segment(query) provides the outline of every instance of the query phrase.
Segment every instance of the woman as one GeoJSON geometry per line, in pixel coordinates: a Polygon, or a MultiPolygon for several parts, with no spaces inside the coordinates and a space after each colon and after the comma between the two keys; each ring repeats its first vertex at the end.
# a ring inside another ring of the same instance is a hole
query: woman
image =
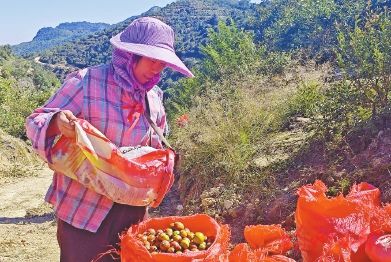
{"type": "MultiPolygon", "coordinates": [[[[85,119],[97,128],[119,147],[125,146],[148,145],[159,149],[163,146],[157,135],[153,132],[144,116],[144,112],[148,106],[151,118],[159,128],[164,129],[166,125],[166,117],[162,101],[162,91],[154,85],[159,82],[161,71],[167,66],[189,77],[194,77],[190,71],[176,55],[174,49],[174,33],[171,27],[156,18],[144,17],[135,20],[123,31],[109,40],[113,47],[112,60],[110,64],[86,68],[68,76],[59,90],[42,107],[35,110],[26,120],[27,135],[32,142],[34,148],[47,162],[51,162],[50,149],[55,139],[59,135],[74,137],[75,133],[73,122],[77,118],[85,119]]],[[[119,204],[85,187],[77,181],[55,172],[52,183],[44,199],[53,205],[57,220],[57,236],[61,253],[61,261],[90,261],[119,242],[118,235],[131,225],[140,222],[147,214],[146,208],[119,204]]],[[[113,261],[106,256],[102,261],[113,261]]]]}

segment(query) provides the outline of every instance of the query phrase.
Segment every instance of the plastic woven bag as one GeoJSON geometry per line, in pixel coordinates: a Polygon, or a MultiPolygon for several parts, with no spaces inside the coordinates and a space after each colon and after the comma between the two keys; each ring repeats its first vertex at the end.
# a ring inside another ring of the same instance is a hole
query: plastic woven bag
{"type": "Polygon", "coordinates": [[[226,255],[228,248],[230,236],[230,231],[228,225],[220,225],[212,218],[204,214],[199,214],[195,215],[181,217],[177,216],[157,218],[151,218],[131,227],[130,229],[121,236],[120,250],[121,258],[121,262],[130,262],[137,261],[144,262],[148,261],[185,262],[202,262],[221,262],[226,261],[226,255]],[[138,239],[137,234],[145,232],[148,228],[159,229],[164,229],[169,227],[170,223],[178,221],[182,222],[193,232],[198,231],[202,232],[207,236],[212,237],[215,239],[211,246],[207,249],[202,251],[191,251],[180,254],[163,253],[151,254],[138,239]]]}
{"type": "Polygon", "coordinates": [[[98,130],[85,120],[79,119],[75,122],[76,134],[76,141],[65,137],[60,138],[51,150],[52,163],[49,164],[50,168],[80,182],[85,186],[100,194],[104,195],[115,202],[125,204],[137,206],[145,206],[150,205],[154,207],[158,206],[161,202],[164,196],[169,190],[173,183],[174,179],[173,171],[175,154],[171,149],[156,149],[149,147],[143,147],[131,153],[124,153],[98,130]]]}

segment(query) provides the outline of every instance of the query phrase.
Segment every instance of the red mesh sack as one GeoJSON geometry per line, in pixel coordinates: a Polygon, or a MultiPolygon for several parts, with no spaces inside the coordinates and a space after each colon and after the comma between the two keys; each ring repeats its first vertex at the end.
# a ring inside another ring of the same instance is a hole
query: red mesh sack
{"type": "Polygon", "coordinates": [[[375,187],[367,183],[363,183],[353,186],[349,194],[345,197],[342,195],[332,198],[328,198],[325,193],[328,189],[323,182],[318,180],[312,185],[308,185],[301,187],[298,191],[299,196],[295,215],[298,243],[304,261],[368,261],[368,258],[364,251],[363,247],[369,234],[373,231],[389,226],[389,215],[386,210],[381,207],[380,202],[380,191],[375,187]]]}
{"type": "Polygon", "coordinates": [[[204,261],[208,262],[217,261],[225,261],[229,243],[230,235],[230,231],[228,225],[220,225],[212,218],[203,214],[197,214],[197,215],[178,217],[177,216],[158,218],[151,218],[131,227],[130,229],[121,236],[120,248],[121,262],[146,261],[164,261],[171,262],[204,261]],[[162,229],[169,227],[169,224],[176,221],[181,222],[193,232],[198,231],[202,232],[207,236],[215,239],[211,246],[207,249],[202,251],[190,251],[180,254],[161,253],[151,254],[138,239],[137,235],[144,232],[149,228],[162,229]]]}
{"type": "Polygon", "coordinates": [[[373,234],[370,234],[367,241],[365,245],[365,251],[370,260],[370,261],[377,262],[391,262],[391,234],[371,233],[373,234]]]}
{"type": "Polygon", "coordinates": [[[255,226],[246,226],[244,230],[244,235],[247,242],[236,245],[234,249],[230,252],[229,259],[230,262],[239,262],[243,261],[252,262],[276,262],[280,261],[291,262],[295,260],[282,255],[292,248],[293,245],[287,233],[282,229],[280,225],[257,225],[255,226]]]}

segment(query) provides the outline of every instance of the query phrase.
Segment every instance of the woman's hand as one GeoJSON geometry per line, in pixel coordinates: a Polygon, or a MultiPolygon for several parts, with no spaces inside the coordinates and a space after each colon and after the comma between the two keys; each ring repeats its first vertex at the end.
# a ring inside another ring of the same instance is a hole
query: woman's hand
{"type": "Polygon", "coordinates": [[[58,133],[63,135],[66,137],[70,138],[74,138],[76,135],[74,123],[77,119],[74,115],[70,110],[63,110],[58,113],[57,113],[53,122],[54,127],[53,127],[58,133]]]}

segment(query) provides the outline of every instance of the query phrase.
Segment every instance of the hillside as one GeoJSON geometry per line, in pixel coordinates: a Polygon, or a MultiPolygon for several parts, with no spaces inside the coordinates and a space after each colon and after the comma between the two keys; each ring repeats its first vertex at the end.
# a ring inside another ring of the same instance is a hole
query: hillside
{"type": "MultiPolygon", "coordinates": [[[[169,142],[182,157],[177,169],[174,186],[158,208],[149,210],[153,216],[184,215],[207,213],[219,222],[231,225],[232,244],[244,241],[243,230],[245,225],[266,224],[281,224],[295,242],[300,236],[296,231],[295,215],[298,189],[319,179],[327,186],[326,199],[346,195],[350,187],[362,182],[367,182],[380,189],[379,201],[385,204],[391,201],[390,167],[391,159],[391,24],[390,1],[378,0],[357,2],[328,0],[320,1],[275,0],[265,1],[258,5],[250,5],[248,1],[191,1],[181,0],[162,8],[152,8],[149,14],[161,15],[163,11],[172,14],[161,19],[169,19],[184,34],[176,49],[187,58],[197,75],[193,79],[182,78],[167,85],[165,105],[170,129],[169,142]],[[197,40],[204,45],[191,47],[197,40]],[[210,14],[218,12],[222,20],[210,14]],[[205,23],[196,27],[198,20],[205,23]],[[210,27],[207,34],[203,27],[210,27]],[[241,16],[247,25],[243,26],[241,16]]],[[[38,106],[58,84],[50,73],[29,61],[12,56],[8,46],[0,49],[0,109],[4,116],[0,122],[0,127],[16,137],[24,138],[23,121],[34,106],[38,106]],[[47,91],[36,97],[29,89],[47,91]]],[[[0,233],[14,234],[0,242],[0,254],[25,259],[19,248],[14,252],[14,237],[19,242],[26,242],[33,261],[40,261],[39,253],[35,246],[37,241],[25,241],[31,237],[55,240],[51,208],[40,206],[23,216],[3,219],[5,225],[0,225],[0,233]],[[18,222],[27,223],[26,227],[19,227],[18,222]]],[[[62,65],[83,66],[108,59],[110,50],[108,39],[127,25],[131,18],[68,46],[59,47],[39,61],[62,65]]],[[[325,234],[321,230],[320,235],[327,245],[336,246],[336,262],[355,255],[354,250],[348,250],[335,244],[338,237],[343,239],[345,232],[325,234]]],[[[5,180],[10,191],[27,182],[29,177],[5,175],[13,180],[5,180]]],[[[298,261],[303,260],[297,244],[286,255],[298,261]]],[[[391,222],[390,214],[385,214],[381,222],[391,222]]],[[[55,256],[55,252],[45,249],[48,257],[55,256]]],[[[349,224],[349,230],[357,228],[355,224],[349,224]]],[[[390,231],[391,225],[383,229],[390,231]]]]}
{"type": "Polygon", "coordinates": [[[78,38],[91,34],[97,31],[103,30],[109,27],[109,24],[101,23],[77,22],[69,22],[67,23],[62,23],[54,28],[50,27],[41,28],[37,33],[33,40],[29,42],[25,42],[17,45],[12,46],[12,50],[15,54],[26,57],[31,55],[35,53],[40,53],[48,49],[65,44],[66,43],[71,42],[78,38]]]}
{"type": "MultiPolygon", "coordinates": [[[[176,34],[176,49],[180,57],[186,60],[188,65],[191,66],[195,63],[195,59],[201,58],[200,48],[200,44],[205,44],[207,32],[208,28],[215,28],[219,19],[225,20],[230,17],[235,19],[239,24],[244,25],[247,19],[251,19],[255,14],[254,9],[255,4],[250,4],[249,1],[234,1],[196,0],[192,1],[188,0],[180,0],[167,5],[164,8],[154,7],[139,16],[154,16],[162,19],[172,26],[176,34]]],[[[111,55],[111,48],[108,40],[127,26],[129,22],[138,16],[135,16],[112,26],[103,31],[99,31],[94,34],[48,51],[40,55],[41,61],[45,63],[58,64],[63,63],[81,68],[91,65],[107,62],[111,55]]]]}

